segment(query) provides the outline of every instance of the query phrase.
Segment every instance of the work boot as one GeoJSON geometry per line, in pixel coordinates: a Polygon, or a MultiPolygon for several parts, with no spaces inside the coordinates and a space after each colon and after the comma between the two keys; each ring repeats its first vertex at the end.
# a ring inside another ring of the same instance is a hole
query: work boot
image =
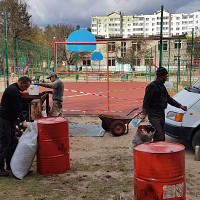
{"type": "Polygon", "coordinates": [[[7,171],[3,170],[0,171],[0,176],[9,176],[9,173],[7,171]]]}

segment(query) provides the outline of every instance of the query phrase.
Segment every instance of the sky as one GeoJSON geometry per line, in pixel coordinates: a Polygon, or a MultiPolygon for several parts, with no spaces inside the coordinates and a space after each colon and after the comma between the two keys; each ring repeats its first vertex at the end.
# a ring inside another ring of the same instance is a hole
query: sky
{"type": "Polygon", "coordinates": [[[78,25],[83,28],[91,27],[91,17],[100,16],[105,16],[109,15],[113,11],[121,11],[125,15],[131,15],[138,14],[136,15],[145,14],[143,15],[153,14],[161,9],[161,5],[163,5],[165,10],[173,14],[178,13],[190,13],[195,12],[200,9],[200,0],[25,0],[28,5],[28,10],[32,17],[32,23],[41,27],[48,25],[64,24],[69,25],[76,27],[78,25]]]}

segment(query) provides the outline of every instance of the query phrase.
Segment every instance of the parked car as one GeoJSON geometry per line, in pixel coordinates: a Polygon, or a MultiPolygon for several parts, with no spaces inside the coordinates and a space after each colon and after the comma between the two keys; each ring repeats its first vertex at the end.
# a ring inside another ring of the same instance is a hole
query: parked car
{"type": "Polygon", "coordinates": [[[165,111],[165,133],[170,136],[179,139],[190,141],[192,144],[193,148],[195,148],[195,146],[200,146],[200,78],[193,86],[189,86],[179,92],[175,95],[172,97],[176,100],[183,105],[187,106],[187,111],[184,111],[181,109],[168,105],[165,111]]]}

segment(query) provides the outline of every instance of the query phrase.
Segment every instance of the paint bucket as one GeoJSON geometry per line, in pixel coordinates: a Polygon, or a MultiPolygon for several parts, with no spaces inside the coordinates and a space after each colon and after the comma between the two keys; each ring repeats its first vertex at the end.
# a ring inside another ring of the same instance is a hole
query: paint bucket
{"type": "Polygon", "coordinates": [[[185,200],[186,187],[185,184],[185,147],[180,144],[162,141],[158,142],[146,143],[137,144],[134,148],[134,200],[156,200],[154,199],[164,200],[168,199],[173,200],[185,200]]]}
{"type": "Polygon", "coordinates": [[[46,117],[48,118],[43,118],[36,120],[38,123],[38,141],[37,162],[37,170],[40,174],[49,175],[53,174],[62,173],[70,169],[69,148],[69,135],[68,120],[62,117],[46,117]]]}
{"type": "Polygon", "coordinates": [[[29,90],[29,95],[39,95],[39,86],[35,85],[30,85],[29,90]]]}

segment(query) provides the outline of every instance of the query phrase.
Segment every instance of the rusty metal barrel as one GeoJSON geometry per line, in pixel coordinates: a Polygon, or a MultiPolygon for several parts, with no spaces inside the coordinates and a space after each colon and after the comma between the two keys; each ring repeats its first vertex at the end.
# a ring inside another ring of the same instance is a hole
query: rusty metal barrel
{"type": "Polygon", "coordinates": [[[66,171],[70,168],[69,149],[69,135],[68,120],[62,117],[46,117],[48,118],[44,118],[38,119],[36,120],[38,124],[38,141],[37,162],[37,170],[40,174],[49,175],[53,174],[62,173],[66,171]]]}
{"type": "Polygon", "coordinates": [[[185,192],[186,194],[185,175],[185,148],[183,145],[175,143],[163,141],[158,142],[146,143],[137,144],[134,148],[134,200],[184,200],[186,199],[185,192]]]}

